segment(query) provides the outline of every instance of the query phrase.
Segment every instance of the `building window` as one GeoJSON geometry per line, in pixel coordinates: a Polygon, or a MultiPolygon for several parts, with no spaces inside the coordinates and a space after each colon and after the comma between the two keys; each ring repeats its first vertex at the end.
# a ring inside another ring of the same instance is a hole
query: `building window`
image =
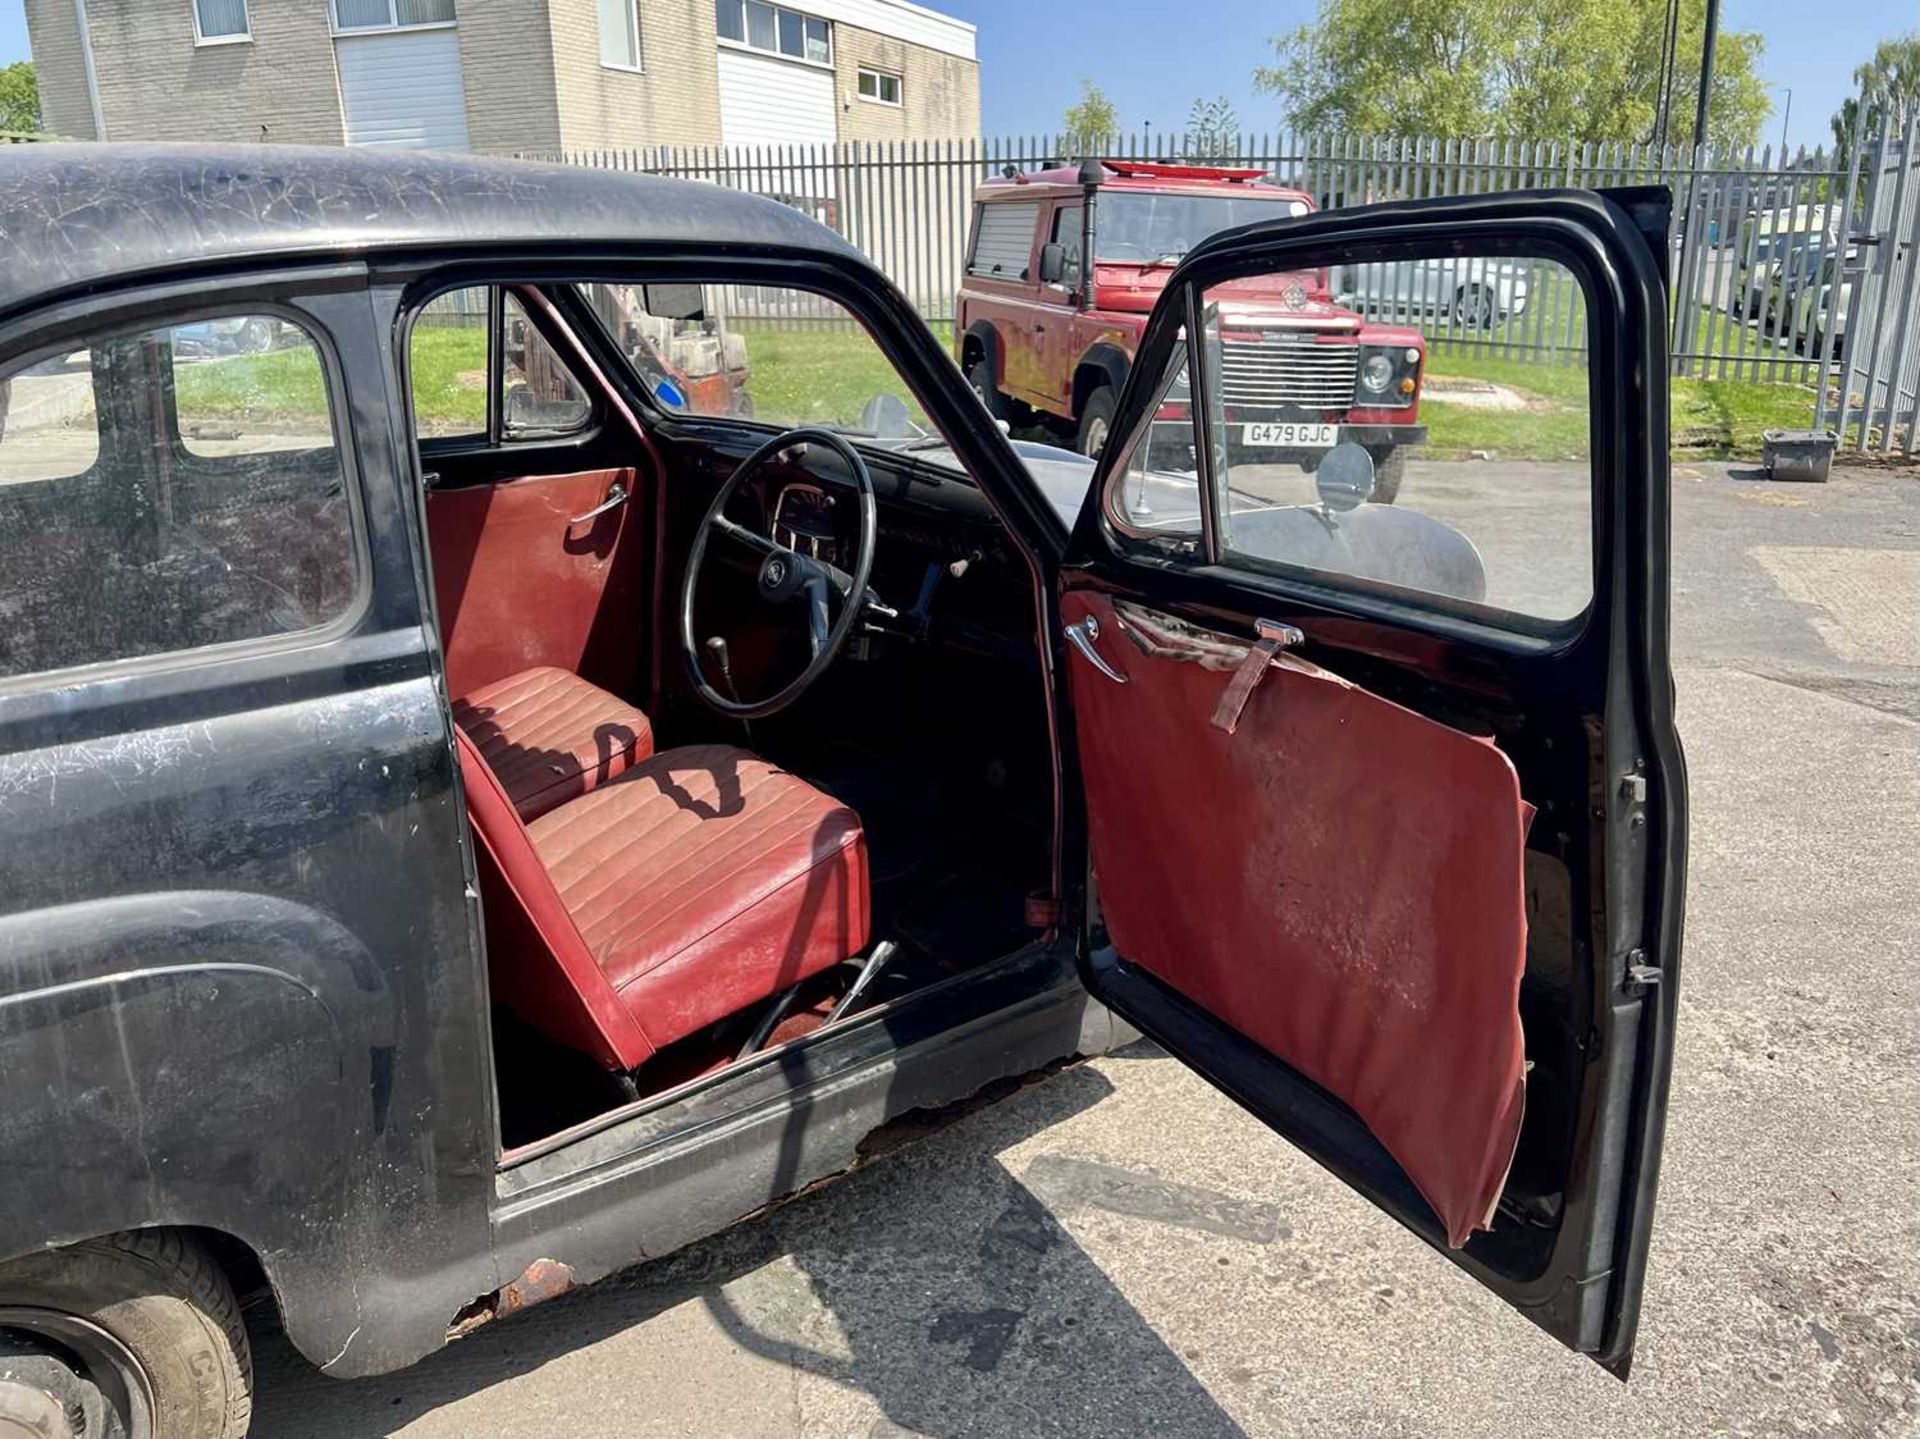
{"type": "Polygon", "coordinates": [[[892,106],[899,106],[902,102],[902,77],[896,74],[861,67],[858,72],[858,93],[861,99],[892,106]]]}
{"type": "Polygon", "coordinates": [[[722,41],[823,65],[832,64],[831,29],[828,21],[756,0],[716,0],[717,33],[722,41]]]}
{"type": "Polygon", "coordinates": [[[636,71],[642,69],[641,31],[637,0],[599,0],[599,24],[601,60],[608,67],[636,71]]]}
{"type": "Polygon", "coordinates": [[[251,39],[247,0],[195,0],[194,8],[197,43],[208,44],[244,41],[251,39]]]}
{"type": "Polygon", "coordinates": [[[331,0],[335,31],[343,32],[412,28],[453,24],[456,19],[455,0],[331,0]]]}

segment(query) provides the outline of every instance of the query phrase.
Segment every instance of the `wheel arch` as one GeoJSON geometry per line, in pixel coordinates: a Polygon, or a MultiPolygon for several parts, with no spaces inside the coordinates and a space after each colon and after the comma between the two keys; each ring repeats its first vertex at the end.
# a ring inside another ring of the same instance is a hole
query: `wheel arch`
{"type": "Polygon", "coordinates": [[[996,385],[1003,381],[1003,347],[996,327],[988,320],[976,320],[962,333],[959,361],[963,374],[976,360],[985,359],[991,366],[996,385]]]}
{"type": "Polygon", "coordinates": [[[1128,352],[1109,342],[1102,341],[1091,346],[1076,362],[1071,393],[1072,414],[1077,418],[1080,414],[1088,396],[1101,385],[1110,385],[1117,393],[1124,388],[1131,367],[1132,357],[1128,352]]]}

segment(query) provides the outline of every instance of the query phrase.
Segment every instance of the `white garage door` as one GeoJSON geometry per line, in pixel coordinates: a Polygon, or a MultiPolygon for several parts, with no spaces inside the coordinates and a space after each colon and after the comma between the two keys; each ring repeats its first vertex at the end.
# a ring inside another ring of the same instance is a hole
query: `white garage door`
{"type": "Polygon", "coordinates": [[[437,29],[394,34],[342,37],[335,42],[348,145],[466,150],[468,141],[457,29],[437,29]]]}
{"type": "Polygon", "coordinates": [[[833,72],[824,68],[722,48],[717,55],[723,142],[728,146],[801,145],[832,144],[837,140],[833,72]]]}

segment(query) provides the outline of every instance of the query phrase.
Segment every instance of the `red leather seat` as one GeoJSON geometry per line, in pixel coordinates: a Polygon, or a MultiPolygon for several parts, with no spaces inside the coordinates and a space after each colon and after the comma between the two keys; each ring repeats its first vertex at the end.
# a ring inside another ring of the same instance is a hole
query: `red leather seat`
{"type": "Polygon", "coordinates": [[[619,1070],[633,1070],[659,1048],[758,1003],[858,952],[868,941],[868,880],[864,835],[855,813],[798,778],[740,749],[717,745],[674,749],[641,761],[608,782],[526,824],[466,732],[455,729],[468,806],[479,841],[493,996],[544,1033],[619,1070]]]}
{"type": "Polygon", "coordinates": [[[653,753],[652,729],[645,714],[567,670],[539,666],[495,681],[452,703],[455,721],[467,734],[511,798],[521,819],[528,822],[610,780],[653,753]]]}

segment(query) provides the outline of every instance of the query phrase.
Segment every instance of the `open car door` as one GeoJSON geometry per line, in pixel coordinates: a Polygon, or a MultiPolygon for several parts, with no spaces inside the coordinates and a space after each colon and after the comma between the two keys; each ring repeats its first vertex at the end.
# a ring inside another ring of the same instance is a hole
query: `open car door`
{"type": "Polygon", "coordinates": [[[1084,977],[1098,997],[1562,1341],[1625,1377],[1645,1271],[1671,1057],[1683,892],[1684,780],[1669,675],[1665,192],[1539,193],[1386,205],[1251,226],[1215,237],[1182,262],[1149,326],[1108,447],[1070,541],[1057,596],[1066,753],[1084,797],[1087,851],[1068,855],[1085,930],[1084,977]],[[1396,505],[1373,502],[1385,435],[1405,436],[1422,398],[1432,446],[1407,467],[1396,505]]]}

